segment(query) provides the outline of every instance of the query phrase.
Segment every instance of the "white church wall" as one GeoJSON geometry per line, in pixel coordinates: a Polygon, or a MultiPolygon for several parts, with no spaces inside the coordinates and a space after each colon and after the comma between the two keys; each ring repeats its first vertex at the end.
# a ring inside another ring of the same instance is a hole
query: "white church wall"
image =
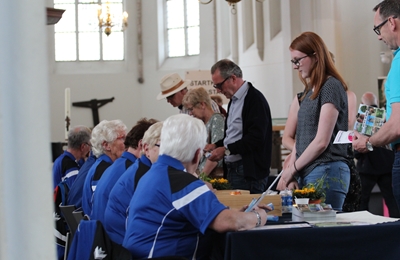
{"type": "MultiPolygon", "coordinates": [[[[116,69],[109,73],[91,73],[79,74],[78,66],[75,73],[70,72],[66,74],[56,70],[55,61],[50,63],[52,141],[61,141],[64,136],[64,124],[63,120],[64,106],[63,97],[65,87],[71,87],[71,102],[89,100],[93,98],[102,99],[114,96],[115,100],[99,109],[100,119],[122,119],[129,128],[142,116],[163,120],[179,111],[164,100],[157,101],[155,97],[159,92],[159,81],[165,74],[176,72],[184,78],[187,70],[209,70],[217,59],[232,58],[232,51],[244,73],[244,78],[252,82],[268,98],[273,117],[286,117],[293,95],[303,88],[290,62],[290,54],[288,50],[291,41],[303,31],[310,30],[320,34],[328,46],[335,54],[337,67],[359,99],[363,92],[370,90],[376,91],[376,78],[385,74],[386,67],[379,61],[379,52],[387,48],[379,42],[371,29],[373,25],[373,8],[377,1],[367,0],[362,4],[355,0],[318,1],[312,0],[281,0],[282,31],[276,34],[276,24],[273,28],[275,37],[270,38],[270,7],[276,5],[276,0],[271,5],[266,0],[262,5],[264,13],[264,59],[260,59],[256,30],[254,36],[254,43],[244,48],[244,42],[248,44],[250,39],[243,41],[243,19],[250,19],[243,15],[240,2],[237,6],[238,13],[233,20],[237,19],[237,36],[233,35],[228,22],[232,22],[230,7],[226,2],[222,1],[200,6],[201,18],[201,55],[196,57],[167,59],[163,58],[163,53],[159,51],[160,35],[160,27],[163,23],[157,20],[163,13],[162,0],[142,1],[143,13],[142,17],[143,35],[143,64],[144,84],[138,83],[136,10],[136,1],[128,1],[127,6],[130,21],[126,34],[127,39],[126,60],[120,72],[116,69]],[[238,37],[237,48],[227,45],[227,37],[238,37]],[[217,24],[217,32],[214,32],[214,18],[217,24]],[[214,35],[219,40],[215,46],[214,35]],[[214,17],[214,5],[216,9],[216,17],[214,17]]],[[[90,109],[72,107],[72,124],[84,124],[92,126],[92,118],[90,109]]],[[[49,44],[53,35],[49,32],[49,44]]],[[[50,47],[50,55],[55,51],[50,47]]]]}

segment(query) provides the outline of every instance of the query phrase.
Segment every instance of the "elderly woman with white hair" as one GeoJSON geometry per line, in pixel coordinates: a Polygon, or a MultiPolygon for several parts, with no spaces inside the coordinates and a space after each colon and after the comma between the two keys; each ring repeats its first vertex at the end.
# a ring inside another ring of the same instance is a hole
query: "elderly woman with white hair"
{"type": "Polygon", "coordinates": [[[161,143],[159,156],[157,161],[141,179],[137,186],[129,206],[129,216],[127,221],[125,238],[122,245],[130,251],[134,259],[150,258],[166,256],[180,256],[190,259],[195,259],[198,254],[203,252],[197,252],[199,244],[199,236],[209,228],[219,232],[245,230],[264,225],[267,219],[266,211],[257,207],[250,212],[231,210],[219,202],[214,193],[209,189],[205,183],[191,174],[196,169],[206,143],[207,133],[203,122],[185,114],[170,116],[164,123],[161,133],[161,143]]]}
{"type": "Polygon", "coordinates": [[[102,120],[92,131],[92,136],[90,141],[92,146],[92,152],[97,158],[96,162],[92,166],[87,174],[83,188],[82,205],[84,213],[90,216],[92,209],[92,197],[97,184],[105,170],[117,159],[121,156],[125,149],[124,140],[125,142],[127,127],[121,120],[110,120],[112,121],[102,120]]]}
{"type": "Polygon", "coordinates": [[[113,241],[119,244],[122,244],[125,233],[125,226],[128,212],[129,204],[134,193],[137,185],[141,177],[150,169],[151,165],[157,161],[159,153],[161,130],[164,122],[158,122],[149,127],[149,128],[145,133],[142,140],[142,146],[141,157],[137,159],[135,163],[125,171],[116,183],[110,193],[108,203],[104,215],[104,226],[108,234],[113,241]]]}

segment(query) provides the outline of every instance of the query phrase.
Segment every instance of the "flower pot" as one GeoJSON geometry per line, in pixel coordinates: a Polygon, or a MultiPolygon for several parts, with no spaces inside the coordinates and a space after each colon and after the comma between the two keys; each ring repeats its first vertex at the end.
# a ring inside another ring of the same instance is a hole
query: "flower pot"
{"type": "Polygon", "coordinates": [[[295,198],[295,202],[297,205],[302,204],[309,204],[309,198],[295,198]]]}
{"type": "Polygon", "coordinates": [[[313,199],[315,200],[311,200],[310,199],[309,204],[320,204],[322,201],[322,199],[313,199]]]}

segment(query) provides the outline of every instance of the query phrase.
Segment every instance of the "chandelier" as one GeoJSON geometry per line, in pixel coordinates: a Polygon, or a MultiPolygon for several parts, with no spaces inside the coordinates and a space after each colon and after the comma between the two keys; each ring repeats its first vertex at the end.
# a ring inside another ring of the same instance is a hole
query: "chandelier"
{"type": "MultiPolygon", "coordinates": [[[[232,6],[232,11],[231,9],[232,14],[236,14],[237,12],[236,7],[236,3],[240,2],[242,0],[225,0],[230,4],[228,5],[232,6]]],[[[212,2],[212,0],[207,1],[203,2],[202,0],[197,0],[202,4],[208,4],[212,2]]],[[[256,1],[261,3],[265,1],[266,0],[256,0],[256,1]]]]}
{"type": "Polygon", "coordinates": [[[107,2],[104,9],[102,5],[98,5],[98,18],[99,24],[98,24],[100,28],[105,27],[104,32],[108,37],[111,33],[111,27],[115,26],[117,23],[122,22],[122,30],[128,26],[128,14],[125,10],[122,14],[122,21],[115,22],[116,19],[115,19],[113,14],[111,14],[109,1],[107,2]]]}

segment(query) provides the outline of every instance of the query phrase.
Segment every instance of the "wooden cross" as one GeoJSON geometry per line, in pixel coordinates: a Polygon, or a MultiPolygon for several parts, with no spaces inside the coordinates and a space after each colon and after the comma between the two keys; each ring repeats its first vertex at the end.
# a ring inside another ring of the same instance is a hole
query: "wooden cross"
{"type": "Polygon", "coordinates": [[[113,96],[112,98],[99,100],[95,99],[93,99],[89,101],[73,102],[72,105],[78,107],[83,107],[90,108],[92,109],[93,121],[95,127],[100,121],[99,119],[99,115],[98,108],[99,108],[110,102],[111,102],[115,99],[114,98],[113,96]]]}

